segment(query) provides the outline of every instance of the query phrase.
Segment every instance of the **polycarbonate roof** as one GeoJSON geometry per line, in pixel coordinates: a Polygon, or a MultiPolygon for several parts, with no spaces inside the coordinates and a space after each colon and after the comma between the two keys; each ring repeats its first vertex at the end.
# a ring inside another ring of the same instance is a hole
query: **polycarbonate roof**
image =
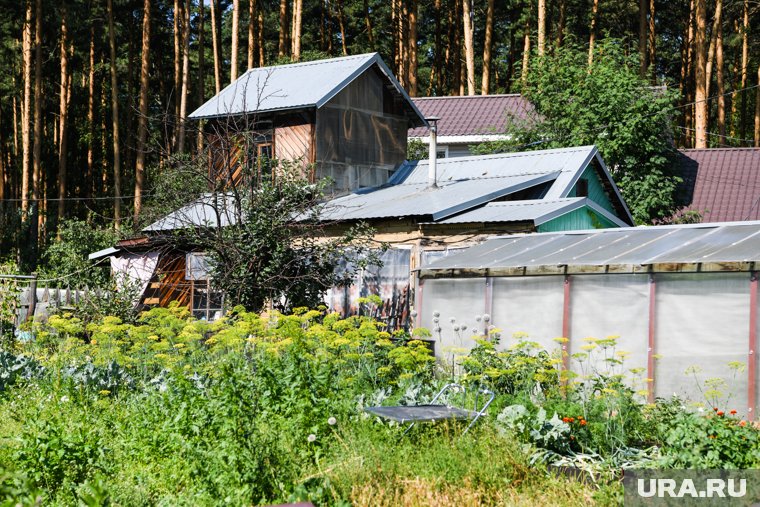
{"type": "Polygon", "coordinates": [[[504,270],[515,268],[573,266],[598,266],[674,264],[741,263],[760,262],[760,221],[744,222],[623,228],[507,236],[494,238],[457,254],[436,261],[425,268],[425,275],[444,270],[478,270],[489,269],[504,270]]]}
{"type": "Polygon", "coordinates": [[[250,69],[188,116],[192,119],[213,118],[249,113],[277,111],[310,107],[321,107],[371,66],[376,65],[406,102],[414,114],[413,121],[414,126],[426,126],[424,117],[414,104],[377,53],[365,54],[299,63],[250,69]]]}

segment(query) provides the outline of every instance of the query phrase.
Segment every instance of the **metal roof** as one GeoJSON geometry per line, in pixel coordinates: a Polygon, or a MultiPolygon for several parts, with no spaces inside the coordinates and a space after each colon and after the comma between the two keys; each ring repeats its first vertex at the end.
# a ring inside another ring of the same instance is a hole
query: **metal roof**
{"type": "MultiPolygon", "coordinates": [[[[567,197],[574,185],[592,160],[599,157],[595,146],[579,147],[479,156],[448,158],[437,160],[437,176],[438,188],[428,188],[428,160],[405,162],[391,177],[386,185],[358,190],[351,194],[335,199],[328,204],[324,217],[329,220],[355,220],[379,218],[419,216],[430,216],[437,221],[463,211],[478,207],[496,199],[542,183],[552,182],[544,198],[536,201],[556,201],[567,197]]],[[[622,198],[618,196],[621,210],[625,213],[621,220],[606,211],[600,212],[614,222],[625,226],[634,223],[622,198]]],[[[607,173],[610,186],[617,192],[616,187],[607,173]]],[[[603,163],[599,160],[600,166],[605,170],[603,163]]]]}
{"type": "Polygon", "coordinates": [[[507,236],[495,238],[430,264],[421,272],[421,276],[455,276],[464,270],[476,275],[487,273],[493,275],[554,274],[564,272],[630,272],[645,271],[651,267],[664,271],[715,271],[755,269],[745,264],[760,262],[760,221],[746,222],[637,227],[507,236]]]}
{"type": "Polygon", "coordinates": [[[423,115],[415,105],[377,53],[366,54],[307,62],[250,69],[188,116],[192,119],[215,118],[250,113],[270,112],[311,107],[320,108],[360,75],[374,65],[383,73],[399,95],[403,97],[416,118],[413,126],[427,126],[423,115]]]}
{"type": "Polygon", "coordinates": [[[678,162],[683,183],[680,187],[683,202],[687,205],[687,209],[700,212],[705,221],[712,222],[743,220],[760,220],[760,152],[760,148],[711,148],[709,149],[696,149],[680,150],[678,162]]]}
{"type": "Polygon", "coordinates": [[[433,189],[426,184],[402,184],[361,191],[330,201],[326,206],[322,218],[326,220],[357,220],[379,218],[417,216],[431,216],[434,221],[480,205],[512,193],[556,178],[557,173],[519,175],[496,178],[470,179],[442,182],[433,189]]]}
{"type": "MultiPolygon", "coordinates": [[[[583,171],[598,151],[594,145],[577,147],[475,156],[437,159],[438,182],[469,178],[490,178],[510,176],[543,174],[556,172],[576,174],[583,171]]],[[[405,162],[390,179],[389,183],[428,183],[428,160],[405,162]]]]}
{"type": "Polygon", "coordinates": [[[516,222],[530,221],[536,226],[540,225],[570,212],[586,207],[590,208],[597,213],[620,227],[628,227],[628,225],[606,210],[587,198],[583,197],[575,197],[552,200],[545,199],[491,202],[482,207],[471,210],[437,222],[444,224],[516,222]]]}
{"type": "Polygon", "coordinates": [[[222,227],[238,223],[238,215],[236,209],[236,201],[234,196],[226,194],[205,194],[200,198],[169,214],[145,228],[142,232],[154,232],[175,230],[196,227],[222,227]]]}
{"type": "MultiPolygon", "coordinates": [[[[505,134],[511,122],[528,123],[535,121],[535,110],[533,106],[526,98],[519,94],[494,94],[489,95],[426,97],[414,97],[413,101],[426,117],[438,117],[437,130],[439,142],[444,143],[441,139],[450,136],[465,136],[495,134],[505,134]]],[[[409,137],[425,137],[429,135],[428,129],[418,127],[409,131],[409,137]]]]}

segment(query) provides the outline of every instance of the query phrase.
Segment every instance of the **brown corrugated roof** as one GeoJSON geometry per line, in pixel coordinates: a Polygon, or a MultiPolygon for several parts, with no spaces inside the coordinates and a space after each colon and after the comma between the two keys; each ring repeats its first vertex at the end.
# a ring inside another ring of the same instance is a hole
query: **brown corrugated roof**
{"type": "MultiPolygon", "coordinates": [[[[413,98],[413,102],[426,118],[431,117],[439,117],[438,136],[453,136],[499,134],[504,133],[510,121],[529,121],[535,110],[528,100],[518,94],[500,95],[425,97],[413,98]]],[[[424,137],[430,135],[427,128],[422,127],[409,130],[409,136],[416,137],[424,137]]]]}
{"type": "Polygon", "coordinates": [[[679,159],[681,174],[684,180],[683,189],[683,201],[689,209],[699,211],[702,215],[702,222],[716,222],[754,220],[760,220],[760,148],[721,148],[719,149],[696,149],[680,150],[679,159]]]}

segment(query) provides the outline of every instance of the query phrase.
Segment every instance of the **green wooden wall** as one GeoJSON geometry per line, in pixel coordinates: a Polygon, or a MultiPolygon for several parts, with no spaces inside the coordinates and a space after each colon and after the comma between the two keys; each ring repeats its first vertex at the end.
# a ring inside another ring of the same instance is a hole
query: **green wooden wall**
{"type": "Polygon", "coordinates": [[[591,229],[609,228],[618,227],[617,225],[588,208],[584,207],[573,211],[556,218],[538,226],[537,232],[550,232],[591,229]]]}
{"type": "MultiPolygon", "coordinates": [[[[588,198],[606,210],[617,216],[617,212],[607,196],[601,181],[593,164],[589,164],[580,177],[588,181],[588,198]]],[[[567,197],[576,197],[576,187],[573,187],[567,197]]]]}

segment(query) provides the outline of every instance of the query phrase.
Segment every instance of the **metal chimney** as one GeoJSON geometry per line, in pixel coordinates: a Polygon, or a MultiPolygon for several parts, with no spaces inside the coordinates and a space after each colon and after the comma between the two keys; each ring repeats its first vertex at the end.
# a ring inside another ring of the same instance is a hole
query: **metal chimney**
{"type": "Polygon", "coordinates": [[[441,118],[437,117],[429,117],[425,119],[430,125],[429,129],[430,133],[429,152],[429,161],[428,184],[429,188],[437,188],[437,121],[441,118]]]}

